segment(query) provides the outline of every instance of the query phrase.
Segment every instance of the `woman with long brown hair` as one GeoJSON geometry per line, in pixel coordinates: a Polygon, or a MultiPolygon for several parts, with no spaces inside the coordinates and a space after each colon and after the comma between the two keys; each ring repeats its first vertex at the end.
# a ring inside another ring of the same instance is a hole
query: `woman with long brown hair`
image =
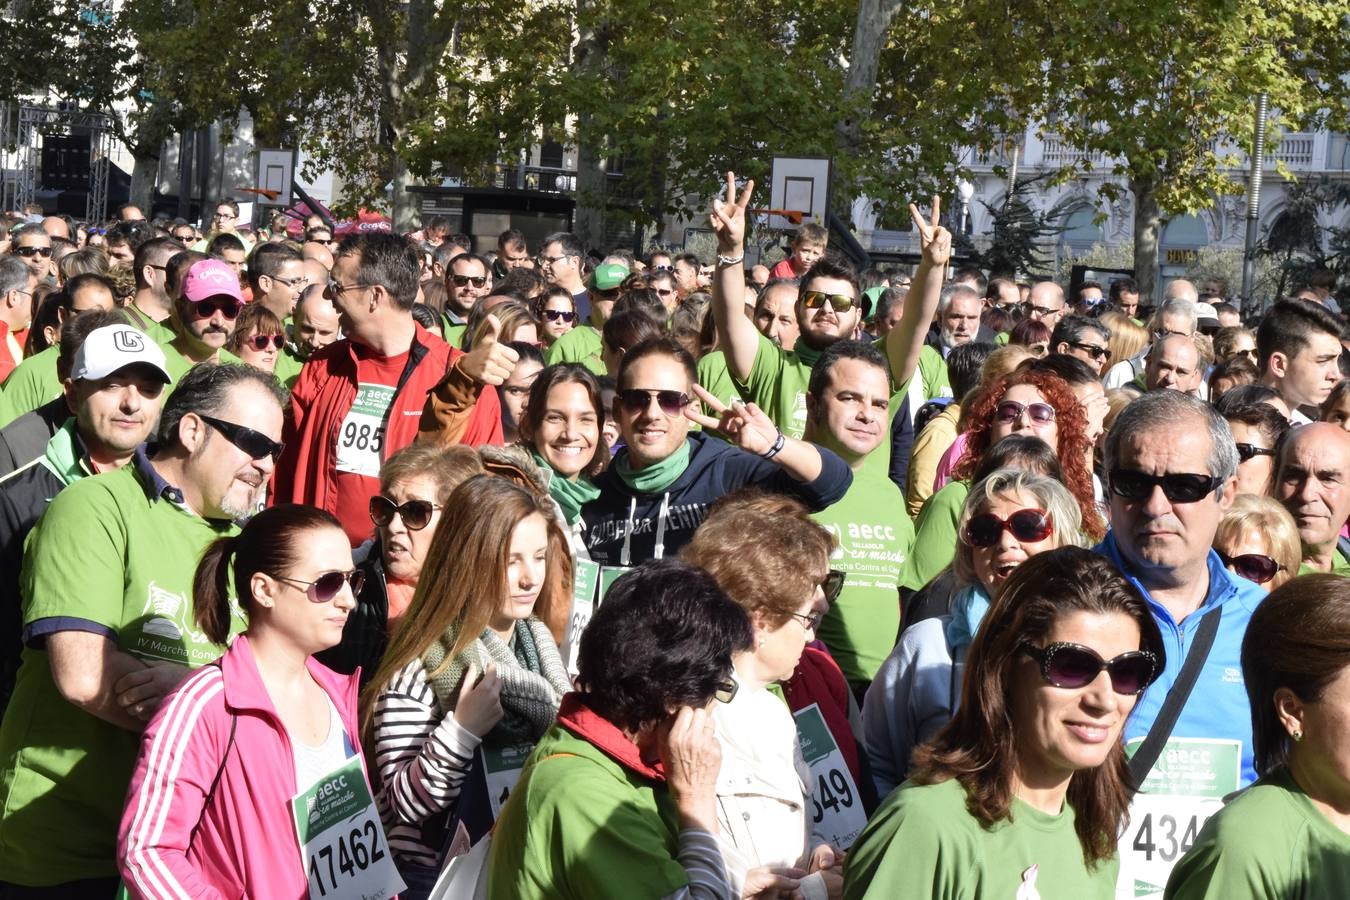
{"type": "Polygon", "coordinates": [[[855,843],[845,869],[845,897],[1040,897],[1111,898],[1114,894],[1118,864],[1116,841],[1132,790],[1120,734],[1139,696],[1164,668],[1163,640],[1146,602],[1109,560],[1080,547],[1064,547],[1039,554],[1017,568],[993,602],[970,647],[957,711],[932,741],[917,748],[909,780],[890,795],[855,843]]]}
{"type": "Polygon", "coordinates": [[[571,598],[571,565],[564,534],[548,497],[496,476],[471,477],[451,494],[434,537],[410,607],[397,628],[362,704],[363,723],[373,748],[380,783],[378,797],[394,857],[411,890],[404,897],[425,897],[447,855],[465,849],[489,830],[512,783],[506,773],[521,766],[531,747],[552,723],[563,693],[572,688],[556,647],[571,598]]]}

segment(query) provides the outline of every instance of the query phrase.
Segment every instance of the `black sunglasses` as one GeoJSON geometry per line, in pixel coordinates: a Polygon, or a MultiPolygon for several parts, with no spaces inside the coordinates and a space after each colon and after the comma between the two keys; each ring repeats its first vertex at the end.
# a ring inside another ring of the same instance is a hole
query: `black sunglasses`
{"type": "Polygon", "coordinates": [[[718,682],[714,696],[717,701],[723,703],[730,703],[737,694],[739,687],[739,683],[735,680],[731,678],[727,678],[718,682]]]}
{"type": "Polygon", "coordinates": [[[545,319],[549,321],[561,321],[571,323],[577,319],[577,313],[572,311],[562,310],[547,309],[543,311],[545,319]]]}
{"type": "Polygon", "coordinates": [[[1155,679],[1158,673],[1157,658],[1150,651],[1129,651],[1106,661],[1091,648],[1074,643],[1058,642],[1041,649],[1024,642],[1020,650],[1038,663],[1043,680],[1051,686],[1073,689],[1085,687],[1094,681],[1103,669],[1108,671],[1113,691],[1122,695],[1137,695],[1146,689],[1155,679]]]}
{"type": "Polygon", "coordinates": [[[453,281],[456,286],[463,287],[470,284],[479,289],[487,284],[487,276],[472,276],[455,274],[451,276],[453,281]]]}
{"type": "Polygon", "coordinates": [[[1261,554],[1243,554],[1231,557],[1222,553],[1218,553],[1220,558],[1226,566],[1230,566],[1239,576],[1258,584],[1265,584],[1286,568],[1269,556],[1261,554]]]}
{"type": "Polygon", "coordinates": [[[1087,353],[1095,360],[1100,360],[1104,358],[1110,359],[1111,352],[1108,348],[1095,345],[1078,342],[1069,342],[1069,346],[1087,353]]]}
{"type": "Polygon", "coordinates": [[[199,301],[191,301],[194,314],[199,319],[210,318],[217,310],[228,320],[232,320],[238,317],[243,307],[242,303],[232,298],[224,297],[209,297],[199,301]]]}
{"type": "Polygon", "coordinates": [[[672,390],[651,390],[634,388],[616,391],[616,398],[626,411],[634,415],[644,412],[649,408],[651,400],[655,399],[663,413],[669,416],[676,416],[681,414],[690,401],[689,394],[672,390]]]}
{"type": "Polygon", "coordinates": [[[974,516],[968,521],[965,530],[966,541],[973,547],[989,547],[997,544],[1003,532],[1008,530],[1018,541],[1030,543],[1039,542],[1049,538],[1053,530],[1053,521],[1048,511],[1026,507],[1013,513],[1005,520],[992,513],[985,513],[974,516]]]}
{"type": "Polygon", "coordinates": [[[1269,456],[1273,457],[1277,454],[1273,449],[1265,448],[1248,443],[1236,443],[1236,448],[1241,462],[1246,462],[1258,456],[1269,456]]]}
{"type": "Polygon", "coordinates": [[[1114,469],[1109,474],[1110,490],[1115,494],[1129,500],[1145,500],[1151,495],[1154,488],[1160,486],[1170,502],[1193,503],[1202,499],[1223,485],[1223,479],[1205,474],[1183,473],[1169,473],[1162,475],[1152,475],[1134,470],[1114,469]]]}
{"type": "Polygon", "coordinates": [[[369,500],[368,513],[373,523],[378,527],[387,527],[396,514],[400,516],[405,527],[411,531],[421,530],[429,524],[434,512],[442,507],[429,501],[417,499],[407,501],[402,504],[395,504],[394,501],[382,495],[375,495],[369,500]]]}
{"type": "Polygon", "coordinates": [[[804,291],[801,296],[801,300],[804,306],[809,309],[814,309],[823,307],[827,301],[833,310],[838,313],[848,312],[856,302],[854,298],[840,294],[828,294],[818,291],[804,291]]]}
{"type": "Polygon", "coordinates": [[[268,348],[269,344],[279,351],[283,348],[286,340],[285,336],[281,334],[268,335],[256,334],[247,339],[246,343],[257,351],[264,351],[268,348]]]}
{"type": "Polygon", "coordinates": [[[197,412],[198,418],[221,433],[229,442],[255,460],[270,456],[275,463],[284,449],[284,444],[273,440],[261,433],[250,428],[203,414],[197,412]]]}
{"type": "Polygon", "coordinates": [[[50,258],[52,255],[52,247],[24,246],[14,248],[15,254],[25,257],[39,256],[43,258],[50,258]]]}
{"type": "Polygon", "coordinates": [[[339,593],[344,585],[350,585],[353,598],[357,596],[364,585],[365,575],[360,569],[347,572],[337,571],[326,573],[312,582],[283,576],[274,576],[277,580],[296,585],[305,585],[307,598],[313,603],[323,603],[333,600],[339,593]]]}

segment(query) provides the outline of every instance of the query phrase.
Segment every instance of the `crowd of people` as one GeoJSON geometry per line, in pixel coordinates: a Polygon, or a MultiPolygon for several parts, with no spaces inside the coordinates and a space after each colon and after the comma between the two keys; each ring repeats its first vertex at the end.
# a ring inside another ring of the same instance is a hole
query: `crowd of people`
{"type": "Polygon", "coordinates": [[[1326,275],[1246,321],[1217,284],[1172,279],[1155,305],[1129,277],[1066,288],[956,265],[940,208],[910,208],[921,256],[912,270],[857,270],[808,222],[775,265],[747,263],[746,228],[754,187],[729,176],[709,218],[717,255],[589,249],[572,233],[473,239],[432,218],[417,234],[335,233],[322,219],[243,230],[234,200],[216,203],[204,228],[123,208],[102,226],[12,212],[0,225],[0,898],[651,898],[1280,898],[1350,895],[1350,330],[1326,275]]]}

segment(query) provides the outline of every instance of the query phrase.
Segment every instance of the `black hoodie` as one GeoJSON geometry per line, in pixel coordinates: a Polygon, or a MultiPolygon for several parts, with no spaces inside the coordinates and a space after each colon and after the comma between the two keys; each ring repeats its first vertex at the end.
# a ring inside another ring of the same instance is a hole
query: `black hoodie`
{"type": "Polygon", "coordinates": [[[797,497],[814,513],[842,499],[852,480],[852,472],[839,456],[819,446],[823,469],[816,480],[801,483],[777,465],[699,432],[689,433],[690,457],[688,467],[666,491],[658,493],[636,493],[620,479],[613,464],[595,480],[601,496],[582,507],[581,519],[585,527],[584,539],[592,560],[605,566],[629,566],[665,556],[674,556],[689,541],[712,503],[737,489],[751,485],[797,497]]]}

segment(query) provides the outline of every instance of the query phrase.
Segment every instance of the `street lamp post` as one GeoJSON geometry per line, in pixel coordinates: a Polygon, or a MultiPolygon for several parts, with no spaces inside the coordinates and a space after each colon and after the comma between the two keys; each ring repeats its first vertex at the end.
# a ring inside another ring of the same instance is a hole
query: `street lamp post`
{"type": "Polygon", "coordinates": [[[1258,218],[1264,163],[1266,136],[1266,123],[1268,107],[1268,95],[1263,92],[1257,96],[1254,143],[1250,168],[1241,293],[1243,305],[1249,303],[1254,275],[1254,250],[1257,238],[1258,218]]]}

